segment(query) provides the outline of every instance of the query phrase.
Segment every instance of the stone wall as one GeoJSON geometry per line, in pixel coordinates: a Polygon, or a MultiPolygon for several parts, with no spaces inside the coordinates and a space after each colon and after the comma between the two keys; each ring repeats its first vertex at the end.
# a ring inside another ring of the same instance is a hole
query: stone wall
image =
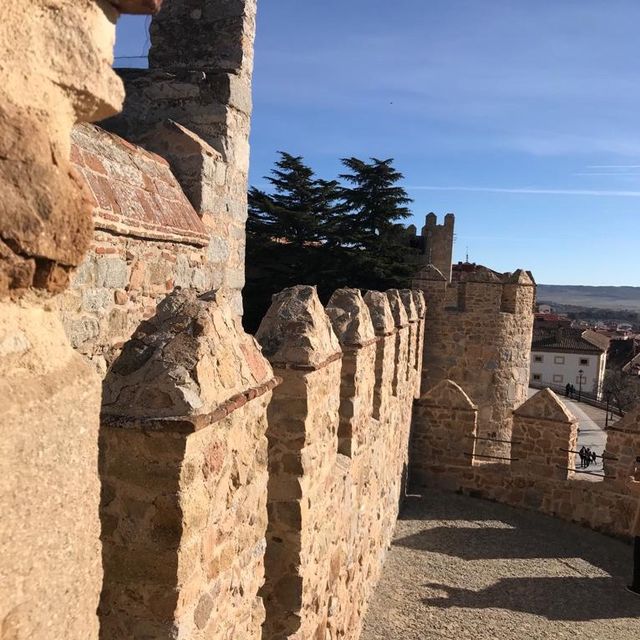
{"type": "Polygon", "coordinates": [[[99,539],[98,435],[100,403],[100,380],[69,344],[55,310],[57,304],[53,295],[66,289],[70,273],[80,264],[93,236],[90,199],[70,163],[70,134],[73,123],[93,121],[115,113],[122,106],[123,86],[111,70],[116,21],[121,11],[151,12],[160,2],[89,0],[3,0],[0,6],[0,216],[0,390],[2,394],[0,468],[0,637],[9,639],[62,638],[69,640],[98,640],[97,606],[102,578],[99,539]]]}
{"type": "Polygon", "coordinates": [[[210,233],[215,251],[224,256],[219,271],[223,286],[229,289],[237,312],[241,311],[241,290],[244,284],[245,227],[247,212],[250,119],[252,106],[251,87],[255,30],[256,0],[173,0],[167,3],[150,25],[151,45],[148,69],[125,69],[119,71],[128,92],[122,115],[103,123],[106,128],[167,157],[173,171],[210,233]]]}
{"type": "MultiPolygon", "coordinates": [[[[227,254],[188,200],[164,158],[93,126],[85,125],[73,129],[71,159],[91,199],[95,231],[91,249],[71,279],[71,287],[56,299],[71,345],[91,360],[102,376],[141,322],[151,316],[160,300],[177,287],[202,293],[223,287],[227,254]]],[[[237,295],[233,293],[231,302],[237,312],[237,295]]]]}
{"type": "Polygon", "coordinates": [[[267,612],[263,638],[267,639],[298,638],[358,638],[368,597],[376,582],[396,518],[406,465],[411,407],[418,376],[414,367],[408,366],[407,353],[418,344],[417,332],[410,345],[408,323],[395,328],[388,298],[401,303],[400,295],[369,292],[365,301],[357,290],[339,290],[333,295],[325,313],[312,287],[295,287],[277,295],[256,336],[282,383],[276,390],[268,410],[269,472],[266,580],[263,592],[267,612]],[[403,381],[394,390],[393,377],[403,381]]]}
{"type": "Polygon", "coordinates": [[[639,408],[627,414],[609,433],[610,442],[605,453],[605,479],[598,483],[582,480],[573,473],[577,435],[577,422],[551,390],[541,391],[518,408],[514,413],[512,460],[487,464],[482,458],[472,458],[473,464],[469,464],[469,431],[477,410],[468,404],[463,411],[474,416],[455,421],[457,429],[452,426],[454,416],[461,411],[460,392],[444,394],[446,388],[453,389],[453,382],[442,383],[418,402],[413,422],[414,441],[411,451],[410,470],[413,491],[422,491],[435,486],[544,513],[583,525],[610,535],[628,538],[634,535],[634,524],[638,507],[638,464],[635,460],[640,454],[639,408]],[[445,431],[452,435],[447,447],[427,448],[426,443],[443,441],[440,436],[445,431]],[[623,446],[616,439],[616,435],[625,437],[623,446]],[[465,430],[461,426],[466,421],[470,426],[465,430]],[[428,412],[420,406],[428,405],[428,412]]]}
{"type": "Polygon", "coordinates": [[[102,535],[105,578],[100,607],[102,638],[113,640],[189,638],[259,638],[265,611],[257,591],[264,580],[267,480],[266,411],[276,379],[253,339],[244,333],[223,294],[196,297],[194,291],[174,292],[159,305],[156,314],[139,328],[105,378],[101,437],[102,535]]]}
{"type": "Polygon", "coordinates": [[[442,225],[437,225],[437,216],[433,213],[426,215],[425,225],[422,230],[423,248],[423,253],[428,264],[433,264],[450,282],[452,272],[455,216],[451,213],[447,214],[442,225]]]}
{"type": "Polygon", "coordinates": [[[424,292],[428,305],[426,316],[425,341],[422,375],[423,390],[429,390],[442,381],[449,379],[460,385],[478,407],[478,436],[488,439],[479,441],[476,454],[509,458],[509,443],[511,439],[512,411],[526,400],[529,380],[529,366],[535,292],[535,285],[525,272],[519,271],[502,276],[483,268],[462,276],[459,281],[450,282],[431,264],[417,273],[413,285],[424,292]]]}

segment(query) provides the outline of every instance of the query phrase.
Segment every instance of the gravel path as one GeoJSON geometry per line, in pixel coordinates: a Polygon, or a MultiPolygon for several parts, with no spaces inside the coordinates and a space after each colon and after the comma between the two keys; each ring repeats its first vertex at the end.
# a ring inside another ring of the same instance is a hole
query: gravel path
{"type": "Polygon", "coordinates": [[[457,495],[435,492],[423,498],[413,497],[408,499],[397,527],[392,548],[387,558],[381,582],[370,605],[362,640],[512,640],[580,638],[584,640],[640,640],[640,598],[627,592],[624,587],[630,580],[632,553],[631,546],[585,529],[534,513],[457,495]]]}

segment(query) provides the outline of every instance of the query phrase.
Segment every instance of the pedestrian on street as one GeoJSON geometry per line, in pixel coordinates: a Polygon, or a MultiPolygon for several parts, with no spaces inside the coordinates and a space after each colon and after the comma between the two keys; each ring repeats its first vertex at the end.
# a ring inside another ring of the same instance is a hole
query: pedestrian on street
{"type": "Polygon", "coordinates": [[[583,468],[585,467],[586,449],[584,445],[583,445],[579,451],[580,463],[580,467],[583,468]]]}

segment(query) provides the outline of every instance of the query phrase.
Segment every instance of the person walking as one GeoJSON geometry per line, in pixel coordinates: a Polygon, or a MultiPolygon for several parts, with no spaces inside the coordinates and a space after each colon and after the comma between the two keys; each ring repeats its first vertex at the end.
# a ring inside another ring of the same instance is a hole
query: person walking
{"type": "Polygon", "coordinates": [[[580,462],[580,466],[581,468],[585,468],[586,450],[585,446],[583,445],[579,451],[580,462]]]}
{"type": "Polygon", "coordinates": [[[568,398],[570,396],[571,388],[571,384],[569,383],[567,383],[565,389],[565,396],[568,398]]]}
{"type": "Polygon", "coordinates": [[[592,453],[589,447],[586,449],[585,458],[586,464],[584,465],[588,468],[590,466],[592,457],[592,453]]]}

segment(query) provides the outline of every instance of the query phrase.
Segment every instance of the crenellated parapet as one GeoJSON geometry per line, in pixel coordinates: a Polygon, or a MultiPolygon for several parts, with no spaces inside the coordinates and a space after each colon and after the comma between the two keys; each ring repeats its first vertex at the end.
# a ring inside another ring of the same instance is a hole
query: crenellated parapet
{"type": "Polygon", "coordinates": [[[253,337],[245,334],[222,292],[200,298],[193,291],[176,291],[159,304],[155,315],[140,326],[109,371],[104,383],[104,397],[100,445],[101,507],[104,580],[100,609],[102,633],[111,640],[144,638],[151,632],[156,637],[167,637],[170,631],[184,637],[233,633],[245,638],[258,638],[265,611],[258,591],[264,579],[264,553],[267,522],[267,405],[278,382],[253,337]]]}
{"type": "Polygon", "coordinates": [[[450,379],[463,386],[479,409],[478,428],[480,435],[487,438],[479,447],[479,451],[488,455],[509,455],[508,446],[488,439],[510,441],[513,409],[525,401],[528,388],[530,353],[535,295],[535,283],[530,274],[522,270],[501,274],[482,266],[466,263],[454,265],[451,281],[433,263],[425,266],[415,275],[413,287],[423,292],[428,303],[425,325],[425,342],[422,369],[422,389],[429,390],[443,380],[450,379]]]}
{"type": "Polygon", "coordinates": [[[396,518],[405,467],[413,389],[407,382],[393,395],[393,375],[404,381],[408,380],[409,314],[417,315],[414,302],[406,306],[399,292],[362,294],[354,289],[337,289],[324,310],[313,287],[297,286],[277,294],[256,335],[281,384],[276,388],[268,410],[269,474],[266,579],[262,594],[266,605],[265,639],[311,637],[319,633],[357,639],[367,599],[376,581],[396,518]],[[396,352],[397,334],[402,331],[402,349],[396,352]],[[401,326],[396,326],[392,306],[401,326]]]}
{"type": "Polygon", "coordinates": [[[416,402],[413,419],[409,471],[412,491],[418,492],[430,487],[437,487],[544,513],[583,525],[608,534],[628,538],[635,535],[635,521],[638,505],[640,466],[638,459],[638,410],[631,412],[608,433],[604,479],[597,483],[585,479],[576,468],[578,425],[577,420],[550,389],[538,392],[514,411],[509,456],[487,456],[479,447],[484,440],[475,427],[480,412],[462,388],[451,380],[442,382],[416,402]]]}

